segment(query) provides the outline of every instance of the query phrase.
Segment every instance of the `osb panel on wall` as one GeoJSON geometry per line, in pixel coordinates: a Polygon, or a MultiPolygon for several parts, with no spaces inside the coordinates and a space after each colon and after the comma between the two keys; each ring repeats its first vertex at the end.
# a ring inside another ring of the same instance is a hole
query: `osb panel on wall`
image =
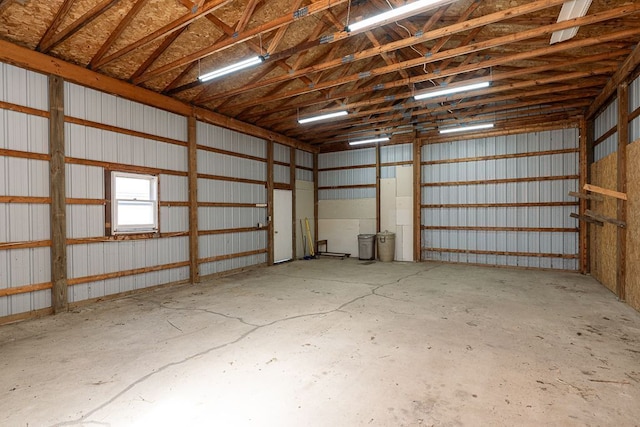
{"type": "MultiPolygon", "coordinates": [[[[605,223],[603,227],[590,224],[591,248],[591,275],[613,292],[615,292],[616,287],[617,230],[615,225],[605,223]]],[[[593,164],[591,168],[591,184],[604,188],[615,190],[617,182],[617,153],[614,153],[593,164]]],[[[616,217],[616,199],[611,197],[604,197],[604,202],[591,202],[591,210],[597,213],[614,218],[616,217]]]]}
{"type": "Polygon", "coordinates": [[[628,146],[627,151],[627,194],[628,198],[627,205],[627,232],[626,287],[627,303],[637,310],[640,310],[640,142],[636,142],[628,146]]]}

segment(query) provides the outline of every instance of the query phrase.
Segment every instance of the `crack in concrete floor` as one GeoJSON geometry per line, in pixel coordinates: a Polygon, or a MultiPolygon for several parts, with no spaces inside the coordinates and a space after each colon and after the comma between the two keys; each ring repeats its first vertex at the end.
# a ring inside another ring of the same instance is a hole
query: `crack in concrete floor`
{"type": "MultiPolygon", "coordinates": [[[[263,324],[254,324],[246,321],[242,318],[202,308],[170,307],[163,303],[157,303],[161,308],[170,310],[183,311],[198,311],[220,316],[229,319],[237,321],[252,328],[239,336],[234,340],[209,348],[177,361],[168,363],[146,374],[128,385],[110,399],[94,408],[81,417],[73,420],[53,424],[51,427],[60,427],[81,424],[111,425],[110,424],[88,419],[94,414],[104,409],[137,386],[158,374],[173,367],[185,364],[194,359],[238,343],[257,331],[280,323],[307,317],[326,315],[337,312],[343,312],[345,307],[365,298],[373,296],[395,300],[394,298],[378,294],[378,290],[389,286],[396,285],[409,278],[418,276],[438,266],[409,274],[387,283],[377,284],[362,282],[353,282],[334,280],[325,280],[314,278],[314,280],[353,284],[365,284],[373,287],[368,293],[354,298],[331,310],[308,313],[282,318],[263,324]]],[[[299,278],[293,275],[277,274],[281,276],[299,278]]],[[[172,324],[173,327],[178,328],[172,324]]]]}

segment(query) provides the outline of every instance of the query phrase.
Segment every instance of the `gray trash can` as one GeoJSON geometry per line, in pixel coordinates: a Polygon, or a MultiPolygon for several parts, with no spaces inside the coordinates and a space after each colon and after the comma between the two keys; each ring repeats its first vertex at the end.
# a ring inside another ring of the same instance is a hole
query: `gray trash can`
{"type": "Polygon", "coordinates": [[[395,254],[395,233],[385,231],[383,232],[377,233],[377,241],[378,259],[383,262],[389,262],[394,260],[395,254]]]}
{"type": "Polygon", "coordinates": [[[359,234],[358,237],[359,259],[362,260],[373,260],[375,255],[374,251],[375,243],[375,234],[359,234]]]}

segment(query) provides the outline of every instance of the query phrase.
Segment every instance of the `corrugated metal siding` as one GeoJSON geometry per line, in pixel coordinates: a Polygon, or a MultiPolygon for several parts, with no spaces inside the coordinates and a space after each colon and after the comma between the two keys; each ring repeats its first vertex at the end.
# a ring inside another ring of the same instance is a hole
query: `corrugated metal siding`
{"type": "MultiPolygon", "coordinates": [[[[507,207],[471,207],[454,205],[520,203],[576,202],[566,193],[577,190],[578,179],[520,182],[497,184],[431,186],[422,188],[422,205],[453,205],[447,208],[422,208],[422,225],[442,227],[516,227],[539,228],[576,228],[576,220],[569,217],[570,213],[577,212],[577,206],[507,207]]],[[[577,232],[437,230],[422,230],[422,248],[437,248],[458,250],[558,254],[573,256],[578,252],[577,232]]],[[[429,165],[422,165],[423,183],[476,181],[512,178],[578,175],[578,152],[571,153],[429,165]]],[[[577,128],[553,131],[429,145],[423,146],[423,161],[432,161],[568,149],[577,149],[579,141],[577,128]]],[[[426,259],[458,262],[576,270],[579,260],[554,257],[512,256],[426,251],[426,259]]]]}
{"type": "Polygon", "coordinates": [[[296,157],[295,162],[296,166],[299,166],[296,169],[296,180],[312,182],[314,181],[313,172],[313,153],[307,152],[302,150],[296,149],[295,154],[296,157]],[[303,167],[307,169],[299,168],[303,167]]]}
{"type": "Polygon", "coordinates": [[[2,101],[41,110],[48,110],[48,79],[46,75],[40,74],[0,62],[0,101],[2,101]]]}
{"type": "Polygon", "coordinates": [[[385,163],[390,163],[412,161],[413,159],[413,148],[412,144],[403,144],[397,145],[384,146],[380,148],[381,175],[381,179],[396,178],[396,166],[384,166],[385,163]]]}
{"type": "MultiPolygon", "coordinates": [[[[123,132],[105,130],[69,123],[65,123],[66,155],[70,157],[183,172],[188,170],[188,147],[123,133],[130,130],[180,141],[187,141],[187,121],[185,117],[69,83],[65,83],[65,113],[74,117],[122,128],[123,132]]],[[[68,276],[72,279],[189,261],[188,237],[155,238],[154,239],[76,244],[68,246],[68,276]]],[[[74,285],[69,287],[69,301],[73,302],[189,279],[188,266],[74,285]]],[[[160,201],[170,204],[160,208],[160,233],[188,231],[188,208],[183,206],[171,206],[170,202],[183,202],[188,200],[188,178],[166,174],[159,174],[160,201]]],[[[104,167],[67,164],[66,169],[67,198],[105,199],[104,167]]],[[[70,238],[79,239],[105,236],[105,209],[103,205],[72,204],[67,206],[67,233],[70,238]]]]}
{"type": "MultiPolygon", "coordinates": [[[[267,162],[198,149],[198,172],[210,175],[257,180],[267,182],[267,162]]],[[[266,185],[213,179],[199,178],[198,183],[198,201],[202,203],[239,203],[262,204],[267,203],[266,185]]],[[[231,232],[220,234],[199,236],[199,254],[201,259],[267,249],[267,232],[263,230],[246,232],[231,232]]],[[[202,206],[198,208],[199,230],[224,230],[247,227],[256,227],[259,222],[267,224],[266,209],[262,207],[206,207],[202,206]]],[[[256,157],[266,160],[266,141],[199,122],[198,127],[198,145],[210,147],[256,157]]],[[[200,274],[205,276],[230,270],[264,263],[268,260],[265,253],[200,264],[200,274]]],[[[274,158],[284,159],[284,149],[274,147],[274,158]]]]}
{"type": "MultiPolygon", "coordinates": [[[[596,140],[601,137],[617,125],[618,119],[618,103],[616,97],[604,111],[595,118],[594,125],[594,139],[596,140]]],[[[594,151],[594,162],[600,160],[612,153],[617,151],[618,132],[615,132],[606,139],[595,146],[594,151]]]]}
{"type": "MultiPolygon", "coordinates": [[[[20,249],[0,250],[0,289],[16,288],[22,286],[47,283],[51,281],[50,262],[50,247],[37,247],[20,249]]],[[[0,203],[0,243],[26,242],[48,240],[50,236],[48,204],[0,203]]],[[[0,156],[0,196],[49,197],[49,165],[47,161],[34,160],[0,156]]],[[[35,153],[48,153],[48,119],[8,110],[0,109],[0,148],[35,153]]],[[[48,84],[46,76],[9,65],[0,63],[0,101],[41,110],[48,110],[48,84]]],[[[51,290],[39,291],[0,297],[0,317],[8,316],[51,307],[51,290]]]]}
{"type": "Polygon", "coordinates": [[[71,83],[65,82],[65,114],[73,117],[157,136],[174,139],[185,142],[187,141],[187,118],[179,115],[122,98],[71,83]]]}
{"type": "MultiPolygon", "coordinates": [[[[354,150],[329,153],[321,153],[318,160],[319,166],[318,187],[335,187],[359,185],[375,185],[376,181],[376,148],[367,148],[369,149],[354,150]],[[348,167],[353,166],[363,166],[366,165],[371,165],[371,167],[365,167],[349,169],[331,170],[323,170],[323,169],[348,167]]],[[[375,188],[320,188],[318,195],[319,200],[375,198],[376,194],[375,188]]]]}

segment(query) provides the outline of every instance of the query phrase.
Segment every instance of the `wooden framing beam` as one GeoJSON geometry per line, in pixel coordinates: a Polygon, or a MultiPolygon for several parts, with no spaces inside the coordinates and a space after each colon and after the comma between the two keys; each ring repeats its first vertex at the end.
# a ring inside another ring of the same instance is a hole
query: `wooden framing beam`
{"type": "MultiPolygon", "coordinates": [[[[618,126],[617,157],[617,191],[626,195],[627,183],[627,146],[629,142],[629,94],[628,83],[625,81],[618,86],[617,92],[618,112],[618,126]]],[[[627,244],[627,232],[626,227],[618,227],[616,239],[617,243],[616,266],[616,294],[621,301],[626,301],[626,266],[627,244]]],[[[617,220],[626,225],[627,211],[627,203],[621,199],[617,199],[617,220]]]]}
{"type": "Polygon", "coordinates": [[[274,132],[204,109],[195,107],[180,101],[108,76],[103,75],[87,69],[11,43],[0,39],[0,60],[26,69],[62,77],[66,81],[89,87],[103,92],[120,96],[124,98],[188,117],[193,115],[199,120],[267,140],[272,140],[279,143],[312,152],[318,152],[318,148],[274,132]]]}
{"type": "Polygon", "coordinates": [[[619,86],[640,63],[640,43],[638,43],[631,54],[627,58],[619,67],[616,72],[609,81],[601,93],[594,101],[590,108],[588,110],[586,115],[587,119],[592,118],[603,106],[610,97],[615,94],[619,86]]]}
{"type": "Polygon", "coordinates": [[[96,5],[60,32],[51,36],[46,42],[39,45],[40,52],[44,53],[48,52],[58,45],[63,42],[89,24],[98,17],[119,2],[121,0],[103,0],[102,2],[96,5]]]}
{"type": "Polygon", "coordinates": [[[50,39],[54,36],[63,20],[69,12],[74,3],[74,0],[64,0],[63,4],[60,7],[56,13],[52,22],[47,29],[36,47],[36,51],[40,51],[44,45],[48,44],[50,39]]]}
{"type": "MultiPolygon", "coordinates": [[[[583,116],[580,120],[579,135],[579,188],[583,188],[588,181],[589,162],[588,164],[589,137],[587,123],[583,116]]],[[[588,224],[584,221],[579,221],[579,243],[580,265],[579,267],[582,274],[588,274],[588,269],[589,248],[588,233],[588,224]]],[[[600,197],[587,194],[569,192],[569,196],[579,197],[579,217],[585,217],[585,213],[589,206],[588,199],[591,197],[600,197]]]]}
{"type": "Polygon", "coordinates": [[[414,134],[414,139],[412,143],[413,149],[413,259],[416,263],[422,260],[421,251],[422,242],[421,241],[421,221],[422,189],[421,185],[422,181],[422,160],[421,162],[422,145],[419,140],[415,131],[414,134]]]}
{"type": "Polygon", "coordinates": [[[290,170],[290,176],[289,178],[291,187],[292,195],[292,259],[296,259],[297,250],[296,246],[297,242],[296,212],[296,149],[290,146],[290,162],[289,166],[290,170]]]}
{"type": "Polygon", "coordinates": [[[198,262],[199,257],[198,220],[198,193],[197,189],[198,185],[197,146],[197,124],[194,117],[188,117],[188,192],[189,214],[189,241],[190,283],[199,283],[200,277],[198,262]]]}
{"type": "Polygon", "coordinates": [[[627,199],[627,195],[621,192],[603,188],[590,184],[584,184],[582,189],[592,192],[615,198],[626,201],[627,199]]]}
{"type": "Polygon", "coordinates": [[[50,167],[49,188],[51,200],[50,213],[51,247],[52,308],[55,314],[68,310],[67,256],[66,231],[65,141],[64,126],[64,80],[58,76],[49,76],[49,104],[50,108],[49,131],[49,152],[51,157],[49,163],[50,167]]]}
{"type": "Polygon", "coordinates": [[[273,219],[274,208],[274,145],[273,141],[267,141],[267,179],[266,183],[267,197],[268,232],[268,246],[267,250],[268,258],[268,265],[274,265],[274,217],[273,219]]]}

